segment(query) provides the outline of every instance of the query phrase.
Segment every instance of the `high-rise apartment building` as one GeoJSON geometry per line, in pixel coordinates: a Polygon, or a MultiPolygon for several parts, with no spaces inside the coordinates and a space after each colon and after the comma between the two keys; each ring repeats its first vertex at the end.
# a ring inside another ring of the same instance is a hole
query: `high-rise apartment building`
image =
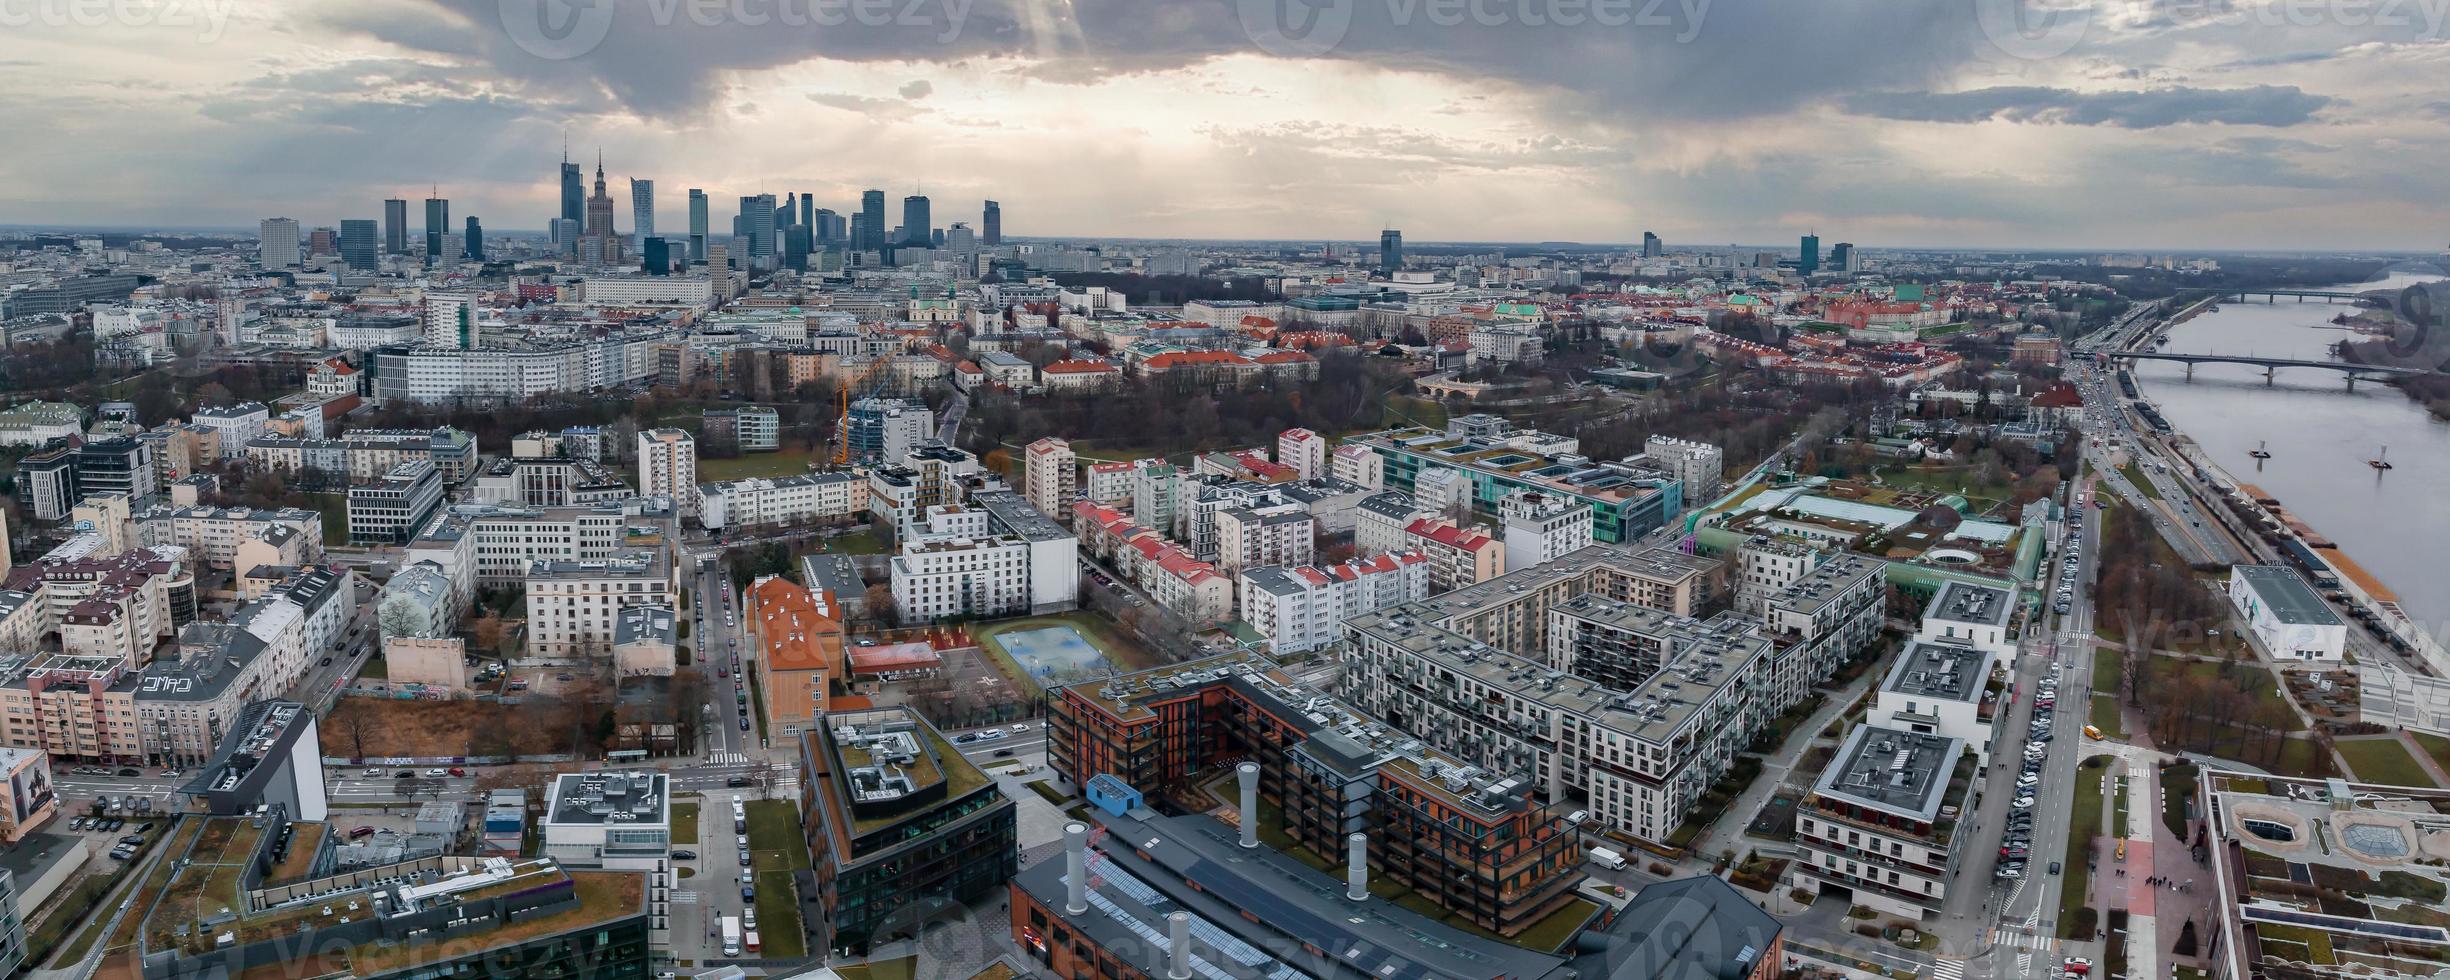
{"type": "Polygon", "coordinates": [[[345,219],[341,222],[338,250],[348,267],[357,270],[371,270],[377,267],[377,222],[372,219],[345,219]]]}
{"type": "Polygon", "coordinates": [[[430,197],[424,201],[425,231],[427,264],[438,264],[445,253],[445,241],[449,233],[449,201],[438,197],[430,197]]]}
{"type": "Polygon", "coordinates": [[[1557,559],[1593,544],[1593,516],[1589,508],[1561,495],[1547,494],[1534,490],[1516,490],[1501,499],[1499,508],[1504,531],[1505,567],[1518,569],[1557,559]]]}
{"type": "Polygon", "coordinates": [[[383,227],[384,252],[395,255],[408,254],[407,222],[407,203],[405,199],[392,198],[384,200],[383,227]]]}
{"type": "Polygon", "coordinates": [[[1025,480],[1026,496],[1030,504],[1046,515],[1069,514],[1071,502],[1077,488],[1077,458],[1066,440],[1047,436],[1031,443],[1027,448],[1025,456],[1025,480]]]}
{"type": "Polygon", "coordinates": [[[266,269],[279,269],[299,266],[301,262],[300,224],[293,218],[277,217],[265,219],[259,223],[259,264],[266,269]]]}
{"type": "Polygon", "coordinates": [[[424,343],[428,346],[462,350],[474,349],[477,340],[476,313],[473,297],[465,294],[428,293],[425,298],[424,325],[424,343]]]}
{"type": "Polygon", "coordinates": [[[657,428],[639,432],[637,446],[639,473],[638,491],[643,496],[662,496],[672,498],[677,511],[684,516],[695,516],[699,503],[697,472],[697,452],[694,437],[685,430],[674,428],[657,428]]]}

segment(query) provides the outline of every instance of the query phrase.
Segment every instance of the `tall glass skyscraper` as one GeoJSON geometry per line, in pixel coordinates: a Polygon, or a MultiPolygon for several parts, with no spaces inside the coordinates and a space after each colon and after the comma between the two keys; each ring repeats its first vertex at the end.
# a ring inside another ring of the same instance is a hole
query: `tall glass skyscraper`
{"type": "Polygon", "coordinates": [[[749,240],[748,259],[776,255],[775,216],[777,205],[773,194],[740,197],[740,216],[738,232],[749,240]]]}
{"type": "Polygon", "coordinates": [[[407,211],[408,203],[405,199],[395,199],[384,200],[383,229],[384,251],[389,254],[399,255],[408,253],[407,211]]]}
{"type": "Polygon", "coordinates": [[[984,203],[980,239],[983,245],[994,246],[1002,244],[1002,235],[1000,202],[987,199],[984,203]]]}
{"type": "Polygon", "coordinates": [[[706,262],[706,248],[709,229],[708,194],[701,188],[692,188],[688,191],[689,209],[689,260],[694,263],[706,262]]]}
{"type": "Polygon", "coordinates": [[[885,223],[885,196],[882,190],[869,190],[862,193],[860,217],[864,227],[859,241],[854,243],[855,247],[861,250],[875,251],[884,249],[886,243],[887,227],[885,223]]]}
{"type": "Polygon", "coordinates": [[[903,203],[903,240],[900,244],[908,244],[923,248],[932,246],[932,211],[930,199],[923,195],[905,196],[903,203]]]}
{"type": "Polygon", "coordinates": [[[1820,243],[1816,234],[1806,234],[1800,239],[1798,270],[1802,275],[1809,276],[1815,274],[1820,266],[1821,256],[1820,243]]]}
{"type": "Polygon", "coordinates": [[[655,196],[653,180],[632,178],[630,182],[630,195],[632,199],[634,235],[641,242],[655,235],[655,196]]]}
{"type": "Polygon", "coordinates": [[[449,233],[449,205],[447,199],[432,197],[424,200],[426,251],[428,265],[441,262],[445,253],[445,240],[449,233]]]}
{"type": "Polygon", "coordinates": [[[1381,234],[1379,245],[1379,272],[1386,274],[1391,274],[1402,267],[1404,261],[1402,235],[1401,231],[1396,229],[1384,229],[1381,234]]]}
{"type": "Polygon", "coordinates": [[[465,220],[464,245],[463,255],[467,261],[480,262],[484,260],[483,240],[481,228],[478,217],[469,215],[465,220]]]}
{"type": "Polygon", "coordinates": [[[377,268],[377,222],[372,219],[343,219],[340,224],[338,248],[340,254],[350,269],[369,270],[377,268]]]}

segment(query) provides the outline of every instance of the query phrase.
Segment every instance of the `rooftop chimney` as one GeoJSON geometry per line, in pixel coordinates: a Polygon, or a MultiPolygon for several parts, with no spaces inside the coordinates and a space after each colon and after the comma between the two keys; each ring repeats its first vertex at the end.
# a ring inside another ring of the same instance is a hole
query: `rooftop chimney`
{"type": "Polygon", "coordinates": [[[1237,767],[1240,791],[1240,846],[1255,849],[1258,845],[1258,784],[1260,768],[1256,763],[1244,762],[1237,767]]]}
{"type": "Polygon", "coordinates": [[[1170,950],[1168,977],[1172,980],[1189,980],[1192,976],[1190,948],[1190,918],[1187,912],[1175,911],[1168,915],[1170,950]]]}
{"type": "Polygon", "coordinates": [[[1356,902],[1368,899],[1367,836],[1358,832],[1348,835],[1348,899],[1356,902]]]}
{"type": "Polygon", "coordinates": [[[1086,893],[1086,852],[1087,828],[1083,823],[1073,822],[1065,826],[1066,852],[1067,892],[1065,913],[1071,915],[1079,915],[1087,912],[1086,893]]]}

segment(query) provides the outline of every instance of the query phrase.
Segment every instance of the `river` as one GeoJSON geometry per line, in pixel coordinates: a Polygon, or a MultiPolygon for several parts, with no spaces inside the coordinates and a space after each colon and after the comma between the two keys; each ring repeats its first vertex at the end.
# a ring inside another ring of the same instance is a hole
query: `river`
{"type": "MultiPolygon", "coordinates": [[[[2137,362],[2137,383],[2175,429],[2196,441],[2210,459],[2241,481],[2258,485],[2397,593],[2405,613],[2437,634],[2450,613],[2450,576],[2440,574],[2442,545],[2450,532],[2450,428],[2392,386],[2361,382],[2352,395],[2338,374],[2317,369],[2281,369],[2274,384],[2266,385],[2261,368],[2248,365],[2198,365],[2190,382],[2181,363],[2137,362]],[[2395,469],[2379,472],[2366,464],[2385,445],[2395,469]],[[2248,454],[2265,441],[2273,458],[2259,463],[2248,454]]],[[[2331,317],[2354,309],[2346,303],[2282,299],[2276,303],[2229,303],[2171,329],[2167,352],[2245,354],[2328,360],[2330,344],[2359,336],[2327,324],[2331,317]]],[[[2395,274],[2381,281],[2317,288],[2342,291],[2393,290],[2442,277],[2395,274]]]]}

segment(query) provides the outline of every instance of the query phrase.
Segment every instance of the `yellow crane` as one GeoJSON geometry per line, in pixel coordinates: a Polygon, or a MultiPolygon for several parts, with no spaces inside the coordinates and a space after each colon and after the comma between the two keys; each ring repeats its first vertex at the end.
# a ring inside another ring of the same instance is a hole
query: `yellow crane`
{"type": "Polygon", "coordinates": [[[849,461],[849,413],[853,389],[860,389],[864,396],[869,386],[891,363],[890,355],[879,355],[854,380],[844,385],[838,393],[838,417],[836,431],[834,435],[835,449],[833,463],[837,466],[847,465],[849,461]]]}

